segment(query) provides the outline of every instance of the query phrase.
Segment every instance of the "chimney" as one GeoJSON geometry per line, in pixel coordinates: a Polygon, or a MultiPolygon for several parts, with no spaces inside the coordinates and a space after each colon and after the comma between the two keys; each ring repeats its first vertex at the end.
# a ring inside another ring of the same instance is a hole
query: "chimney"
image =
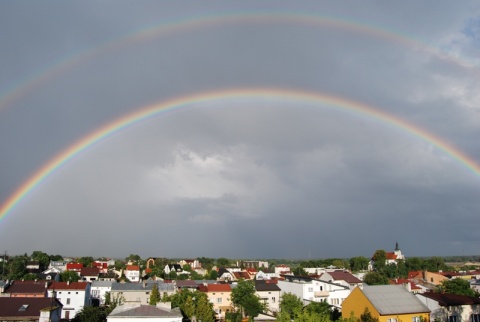
{"type": "Polygon", "coordinates": [[[70,285],[70,281],[67,281],[67,285],[70,285]]]}

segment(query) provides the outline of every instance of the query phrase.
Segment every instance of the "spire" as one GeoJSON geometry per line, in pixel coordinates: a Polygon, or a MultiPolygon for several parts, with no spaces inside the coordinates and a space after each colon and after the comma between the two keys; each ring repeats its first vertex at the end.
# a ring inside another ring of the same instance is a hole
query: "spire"
{"type": "Polygon", "coordinates": [[[396,242],[395,251],[398,251],[399,249],[398,242],[396,242]]]}

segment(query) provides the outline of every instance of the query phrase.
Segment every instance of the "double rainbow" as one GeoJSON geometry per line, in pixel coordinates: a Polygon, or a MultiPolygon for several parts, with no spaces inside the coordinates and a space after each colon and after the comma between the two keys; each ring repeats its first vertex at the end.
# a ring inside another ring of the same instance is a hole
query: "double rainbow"
{"type": "Polygon", "coordinates": [[[117,132],[128,127],[142,122],[150,118],[162,115],[169,111],[178,109],[193,108],[223,102],[247,103],[267,101],[288,102],[319,107],[327,107],[349,112],[355,115],[359,115],[398,129],[405,133],[424,141],[434,146],[468,169],[476,175],[480,175],[480,168],[474,160],[440,138],[427,131],[394,116],[373,107],[341,97],[337,97],[326,94],[287,89],[275,89],[269,88],[257,89],[246,89],[242,88],[202,93],[173,99],[139,109],[134,112],[105,125],[76,142],[49,161],[15,191],[3,204],[0,209],[0,220],[8,215],[36,187],[49,176],[72,159],[96,143],[117,132]]]}

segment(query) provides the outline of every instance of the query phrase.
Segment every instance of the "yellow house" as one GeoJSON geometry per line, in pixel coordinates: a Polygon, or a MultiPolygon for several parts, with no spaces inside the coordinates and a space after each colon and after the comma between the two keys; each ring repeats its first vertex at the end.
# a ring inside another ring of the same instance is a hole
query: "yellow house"
{"type": "Polygon", "coordinates": [[[342,303],[342,317],[348,319],[352,314],[356,318],[360,318],[367,308],[373,318],[377,318],[381,322],[419,322],[423,316],[423,321],[430,321],[430,309],[420,301],[415,295],[411,293],[402,285],[382,285],[372,286],[364,285],[362,290],[357,286],[342,303]]]}

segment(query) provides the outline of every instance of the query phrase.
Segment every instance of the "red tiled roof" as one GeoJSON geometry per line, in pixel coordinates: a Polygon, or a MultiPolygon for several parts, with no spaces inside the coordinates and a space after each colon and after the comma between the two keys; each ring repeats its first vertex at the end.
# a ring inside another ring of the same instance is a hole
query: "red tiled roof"
{"type": "Polygon", "coordinates": [[[16,294],[32,294],[45,295],[46,291],[46,287],[45,282],[41,283],[20,283],[14,282],[14,284],[9,286],[5,291],[5,293],[9,293],[13,295],[16,294]]]}
{"type": "Polygon", "coordinates": [[[442,306],[448,306],[467,305],[480,304],[480,298],[466,296],[462,295],[441,293],[427,292],[420,294],[426,297],[437,301],[442,306]]]}
{"type": "Polygon", "coordinates": [[[98,276],[100,271],[98,267],[82,267],[81,270],[80,274],[83,276],[98,276]]]}
{"type": "Polygon", "coordinates": [[[230,284],[209,284],[206,286],[200,287],[200,290],[204,292],[231,292],[231,288],[230,284]]]}
{"type": "Polygon", "coordinates": [[[68,270],[80,270],[83,266],[83,264],[79,263],[67,263],[66,268],[68,270]]]}
{"type": "Polygon", "coordinates": [[[408,272],[408,279],[423,278],[423,274],[422,271],[410,271],[412,272],[408,272]]]}
{"type": "Polygon", "coordinates": [[[233,273],[236,278],[239,279],[250,279],[250,275],[246,272],[240,271],[242,272],[235,272],[233,273]]]}
{"type": "Polygon", "coordinates": [[[51,290],[85,290],[88,284],[89,283],[83,282],[69,282],[71,283],[65,282],[53,282],[49,285],[48,289],[51,290]]]}
{"type": "Polygon", "coordinates": [[[416,285],[416,284],[411,281],[410,281],[407,279],[393,279],[388,281],[390,282],[388,283],[392,284],[403,285],[407,283],[409,283],[412,290],[417,289],[422,289],[416,285]]]}
{"type": "Polygon", "coordinates": [[[336,271],[328,273],[333,277],[334,280],[343,280],[347,282],[348,283],[362,283],[362,281],[356,277],[351,274],[347,272],[341,271],[336,271]]]}
{"type": "Polygon", "coordinates": [[[126,270],[133,271],[139,271],[140,269],[138,265],[127,265],[126,268],[126,270]]]}
{"type": "Polygon", "coordinates": [[[386,259],[389,260],[395,260],[397,259],[397,255],[393,252],[386,252],[386,259]]]}
{"type": "MultiPolygon", "coordinates": [[[[0,297],[0,318],[8,317],[23,318],[23,320],[28,317],[36,317],[36,321],[40,316],[40,310],[51,307],[52,303],[52,298],[20,298],[0,297]],[[18,310],[24,305],[28,305],[25,310],[18,310]]],[[[56,298],[53,303],[54,307],[61,307],[63,306],[56,298]]]]}

